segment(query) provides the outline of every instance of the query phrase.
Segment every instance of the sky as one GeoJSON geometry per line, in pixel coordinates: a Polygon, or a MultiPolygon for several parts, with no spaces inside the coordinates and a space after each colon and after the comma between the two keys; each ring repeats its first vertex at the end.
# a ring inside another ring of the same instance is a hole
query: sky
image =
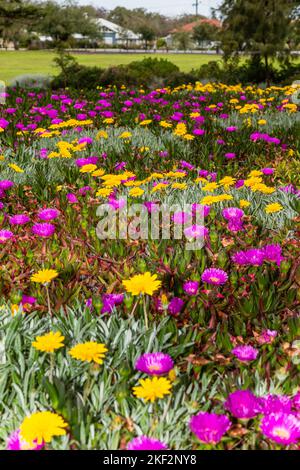
{"type": "MultiPolygon", "coordinates": [[[[152,0],[148,3],[143,0],[77,0],[77,3],[82,5],[91,4],[98,7],[103,7],[106,9],[111,10],[118,6],[122,6],[129,9],[138,8],[145,8],[150,11],[158,12],[166,16],[176,16],[185,13],[194,13],[196,8],[192,6],[195,0],[152,0]]],[[[221,4],[222,0],[198,0],[199,4],[198,10],[199,14],[210,17],[210,10],[212,7],[216,7],[221,4]]]]}

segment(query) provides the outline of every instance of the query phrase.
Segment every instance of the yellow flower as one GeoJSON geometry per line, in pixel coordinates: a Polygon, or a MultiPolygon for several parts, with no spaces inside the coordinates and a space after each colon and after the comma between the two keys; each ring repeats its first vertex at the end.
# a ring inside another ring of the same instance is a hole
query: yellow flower
{"type": "Polygon", "coordinates": [[[142,126],[146,126],[152,122],[152,120],[150,119],[146,120],[141,121],[139,125],[142,126]]]}
{"type": "Polygon", "coordinates": [[[92,176],[95,177],[99,177],[104,175],[105,171],[102,169],[98,169],[94,171],[93,170],[92,176]]]}
{"type": "Polygon", "coordinates": [[[94,164],[85,164],[87,165],[83,165],[80,170],[80,173],[90,173],[95,172],[95,171],[97,168],[98,167],[94,164]]]}
{"type": "Polygon", "coordinates": [[[105,354],[108,350],[104,344],[93,341],[78,344],[69,350],[69,355],[76,359],[86,362],[94,362],[98,364],[102,364],[105,354]]]}
{"type": "Polygon", "coordinates": [[[58,276],[58,272],[56,270],[50,269],[43,269],[45,270],[41,270],[31,276],[31,281],[44,284],[48,283],[52,280],[58,276]]]}
{"type": "Polygon", "coordinates": [[[17,165],[15,164],[9,164],[8,166],[16,172],[19,173],[24,173],[24,170],[17,165]]]}
{"type": "Polygon", "coordinates": [[[113,124],[114,123],[114,119],[112,118],[107,118],[103,120],[103,123],[106,124],[113,124]]]}
{"type": "Polygon", "coordinates": [[[172,186],[172,188],[176,189],[180,189],[183,190],[187,188],[187,184],[185,183],[173,183],[172,186]]]}
{"type": "Polygon", "coordinates": [[[160,126],[165,128],[169,128],[172,127],[172,124],[168,122],[164,121],[160,121],[160,126]]]}
{"type": "Polygon", "coordinates": [[[277,203],[270,203],[272,204],[268,204],[265,208],[266,213],[269,214],[278,212],[282,210],[283,208],[283,206],[281,204],[277,203]]]}
{"type": "Polygon", "coordinates": [[[32,346],[36,349],[42,352],[46,352],[51,353],[60,348],[64,346],[63,342],[65,338],[66,337],[62,336],[60,332],[50,332],[42,336],[37,336],[35,341],[32,342],[32,346]]]}
{"type": "Polygon", "coordinates": [[[243,199],[241,199],[239,203],[240,207],[241,208],[245,208],[251,205],[252,204],[248,201],[243,199]]]}
{"type": "Polygon", "coordinates": [[[122,285],[123,284],[127,292],[128,292],[135,296],[141,294],[145,294],[152,295],[161,285],[161,281],[157,280],[157,274],[151,275],[151,272],[146,272],[143,274],[138,274],[127,280],[122,281],[122,285]]]}
{"type": "Polygon", "coordinates": [[[186,134],[182,137],[187,140],[194,140],[195,138],[196,137],[191,134],[187,134],[189,133],[186,134]]]}
{"type": "Polygon", "coordinates": [[[99,140],[101,138],[107,139],[108,137],[108,133],[106,131],[102,130],[101,130],[97,133],[96,138],[96,140],[99,140]]]}
{"type": "Polygon", "coordinates": [[[139,380],[140,386],[133,387],[133,392],[136,397],[144,399],[146,402],[149,401],[153,403],[156,399],[161,398],[171,393],[171,389],[172,385],[169,379],[162,377],[158,377],[156,376],[152,378],[143,379],[139,380]]]}
{"type": "Polygon", "coordinates": [[[210,182],[212,183],[209,183],[202,187],[202,191],[212,192],[219,187],[218,183],[214,182],[210,182]]]}
{"type": "Polygon", "coordinates": [[[62,417],[55,413],[47,411],[40,412],[36,412],[31,415],[26,417],[20,426],[20,435],[22,440],[26,441],[29,445],[40,444],[44,442],[50,442],[54,436],[60,436],[66,434],[66,430],[67,424],[62,417]]]}
{"type": "Polygon", "coordinates": [[[112,189],[108,188],[103,188],[99,189],[96,193],[96,196],[107,197],[113,192],[112,189]]]}
{"type": "Polygon", "coordinates": [[[132,133],[124,131],[120,136],[119,134],[119,138],[124,139],[128,139],[132,137],[132,133]]]}
{"type": "Polygon", "coordinates": [[[264,125],[268,122],[264,119],[260,119],[259,121],[258,119],[258,125],[264,125]]]}
{"type": "Polygon", "coordinates": [[[130,189],[129,194],[129,195],[133,197],[137,197],[143,194],[144,192],[144,190],[140,188],[137,187],[135,188],[130,189]]]}
{"type": "Polygon", "coordinates": [[[231,186],[235,184],[236,180],[236,179],[230,176],[226,176],[220,180],[219,183],[220,184],[224,186],[225,188],[231,186]]]}

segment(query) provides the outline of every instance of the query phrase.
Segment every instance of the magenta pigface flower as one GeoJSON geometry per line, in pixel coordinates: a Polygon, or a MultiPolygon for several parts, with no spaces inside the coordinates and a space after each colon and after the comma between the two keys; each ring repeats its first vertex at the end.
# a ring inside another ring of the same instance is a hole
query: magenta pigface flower
{"type": "Polygon", "coordinates": [[[261,425],[261,430],[264,435],[268,438],[277,443],[283,445],[288,445],[297,443],[300,439],[300,421],[295,415],[288,413],[284,413],[280,412],[278,413],[273,413],[266,415],[262,418],[261,425]]]}
{"type": "Polygon", "coordinates": [[[235,355],[237,359],[241,361],[241,362],[245,362],[252,361],[256,359],[259,351],[251,346],[243,345],[239,345],[241,346],[237,346],[231,351],[233,355],[235,355]]]}
{"type": "Polygon", "coordinates": [[[135,364],[135,369],[150,375],[161,375],[166,374],[174,368],[174,363],[170,355],[159,352],[154,353],[145,353],[138,358],[135,364]]]}
{"type": "Polygon", "coordinates": [[[190,427],[191,431],[195,434],[198,439],[203,442],[209,444],[217,444],[222,439],[223,435],[227,432],[231,425],[229,418],[225,415],[221,415],[213,413],[201,412],[191,418],[190,423],[190,427]]]}
{"type": "Polygon", "coordinates": [[[45,238],[49,237],[53,235],[55,231],[55,226],[51,224],[47,223],[37,223],[32,227],[32,231],[34,234],[39,236],[45,238]]]}
{"type": "Polygon", "coordinates": [[[247,419],[255,417],[260,411],[260,401],[251,391],[247,390],[237,390],[229,395],[224,405],[225,409],[227,409],[231,414],[237,418],[243,419],[247,419]]]}
{"type": "Polygon", "coordinates": [[[15,215],[10,217],[9,222],[12,225],[24,225],[30,221],[30,217],[25,214],[17,214],[15,215]]]}
{"type": "Polygon", "coordinates": [[[11,231],[7,230],[0,230],[0,244],[4,244],[6,242],[10,239],[13,238],[13,233],[11,231]]]}
{"type": "Polygon", "coordinates": [[[169,447],[163,442],[159,440],[152,438],[151,438],[144,435],[143,436],[137,437],[131,440],[127,445],[127,450],[143,451],[144,450],[165,450],[169,447]]]}
{"type": "Polygon", "coordinates": [[[38,215],[39,219],[43,220],[44,221],[49,221],[55,219],[60,215],[60,211],[54,208],[47,208],[39,211],[38,215]]]}
{"type": "Polygon", "coordinates": [[[184,283],[183,288],[184,292],[188,294],[189,295],[196,295],[199,287],[199,282],[197,281],[188,281],[184,283]]]}
{"type": "Polygon", "coordinates": [[[221,285],[226,283],[228,279],[228,276],[226,272],[221,269],[215,268],[208,268],[210,269],[205,269],[201,277],[201,280],[209,284],[216,285],[221,285]]]}
{"type": "Polygon", "coordinates": [[[35,443],[31,444],[29,444],[21,438],[20,434],[20,430],[18,429],[10,434],[7,441],[7,450],[17,451],[28,450],[34,450],[36,451],[41,449],[44,447],[44,443],[40,444],[35,443]]]}

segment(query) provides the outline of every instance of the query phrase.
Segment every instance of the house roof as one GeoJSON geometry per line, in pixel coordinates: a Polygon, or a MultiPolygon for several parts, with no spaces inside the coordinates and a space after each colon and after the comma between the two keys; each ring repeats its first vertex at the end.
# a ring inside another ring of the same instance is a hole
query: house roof
{"type": "Polygon", "coordinates": [[[127,39],[138,39],[141,37],[132,31],[122,27],[107,20],[102,18],[100,18],[96,20],[96,23],[101,27],[99,28],[104,27],[111,31],[116,33],[117,37],[123,37],[125,36],[129,38],[127,39]]]}
{"type": "Polygon", "coordinates": [[[215,19],[203,18],[196,21],[186,24],[171,31],[171,33],[184,32],[192,33],[194,28],[202,24],[208,24],[215,27],[220,28],[222,27],[222,23],[219,20],[215,19]]]}

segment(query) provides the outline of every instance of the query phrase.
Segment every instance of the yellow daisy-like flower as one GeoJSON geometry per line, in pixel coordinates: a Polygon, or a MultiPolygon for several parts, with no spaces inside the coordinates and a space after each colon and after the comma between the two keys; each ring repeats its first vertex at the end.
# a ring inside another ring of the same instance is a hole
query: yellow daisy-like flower
{"type": "Polygon", "coordinates": [[[32,342],[32,346],[36,349],[42,352],[46,352],[51,353],[55,351],[57,349],[59,349],[64,346],[63,342],[65,338],[66,337],[62,336],[60,332],[50,332],[42,336],[37,336],[35,340],[35,341],[32,342]]]}
{"type": "Polygon", "coordinates": [[[24,170],[17,165],[15,164],[9,164],[8,166],[16,172],[19,173],[24,173],[24,170]]]}
{"type": "Polygon", "coordinates": [[[26,417],[20,426],[20,435],[22,439],[31,445],[37,444],[41,444],[44,442],[50,442],[54,436],[61,436],[66,434],[66,430],[67,424],[62,417],[55,413],[48,411],[44,411],[40,412],[36,412],[31,415],[26,417]]]}
{"type": "Polygon", "coordinates": [[[143,194],[144,192],[144,190],[140,188],[136,187],[131,189],[130,188],[129,195],[133,197],[137,197],[143,194]]]}
{"type": "Polygon", "coordinates": [[[69,350],[69,354],[75,359],[80,360],[86,362],[94,362],[98,364],[102,364],[105,354],[108,350],[104,344],[93,341],[78,344],[69,350]]]}
{"type": "Polygon", "coordinates": [[[158,289],[159,289],[161,285],[161,281],[157,280],[157,274],[151,275],[151,272],[146,272],[143,274],[138,274],[127,280],[122,281],[122,285],[123,284],[127,292],[131,293],[134,297],[141,294],[146,294],[151,295],[158,289]]]}
{"type": "Polygon", "coordinates": [[[113,192],[113,190],[109,188],[102,188],[100,189],[96,192],[96,196],[107,197],[113,192]]]}
{"type": "Polygon", "coordinates": [[[239,203],[240,208],[245,208],[250,206],[252,204],[248,201],[243,199],[241,199],[239,203]]]}
{"type": "Polygon", "coordinates": [[[143,379],[139,380],[140,386],[133,387],[133,392],[136,397],[143,399],[147,402],[148,401],[153,403],[156,399],[161,398],[171,393],[171,389],[172,385],[169,379],[162,377],[158,377],[156,376],[152,378],[143,379]]]}
{"type": "Polygon", "coordinates": [[[31,281],[44,284],[48,283],[52,280],[58,276],[58,272],[56,270],[50,269],[43,269],[32,275],[30,279],[31,279],[31,281]]]}
{"type": "Polygon", "coordinates": [[[173,183],[172,186],[172,188],[177,189],[183,190],[187,188],[187,184],[185,183],[173,183]]]}
{"type": "Polygon", "coordinates": [[[94,171],[93,170],[92,176],[97,177],[103,176],[105,173],[106,172],[102,169],[98,169],[94,171]]]}
{"type": "Polygon", "coordinates": [[[83,165],[80,170],[80,173],[91,173],[95,172],[95,171],[97,168],[98,167],[94,164],[85,164],[87,165],[83,165]]]}
{"type": "Polygon", "coordinates": [[[268,204],[265,208],[266,213],[269,214],[278,212],[282,210],[283,208],[283,206],[281,204],[277,203],[270,203],[272,204],[268,204]]]}

